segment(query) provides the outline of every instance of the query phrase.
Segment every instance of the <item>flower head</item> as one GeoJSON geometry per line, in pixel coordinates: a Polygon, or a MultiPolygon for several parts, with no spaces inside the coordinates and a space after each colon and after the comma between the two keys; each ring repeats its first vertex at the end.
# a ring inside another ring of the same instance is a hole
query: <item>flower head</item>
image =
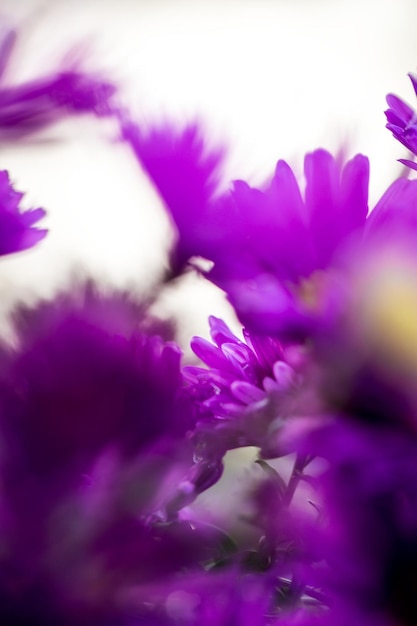
{"type": "Polygon", "coordinates": [[[15,190],[10,183],[9,176],[6,171],[0,171],[0,255],[5,255],[27,249],[32,247],[45,237],[47,231],[35,227],[36,223],[45,216],[45,211],[39,208],[22,211],[19,206],[23,194],[15,190]]]}
{"type": "MultiPolygon", "coordinates": [[[[417,154],[417,114],[409,105],[400,98],[393,94],[389,94],[386,99],[389,107],[385,112],[387,123],[386,127],[392,132],[393,136],[412,152],[413,154],[417,154]]],[[[417,165],[414,162],[407,159],[400,159],[400,162],[413,169],[417,169],[417,165]]],[[[410,73],[409,76],[415,92],[417,96],[417,76],[410,73]]]]}
{"type": "Polygon", "coordinates": [[[178,231],[178,239],[173,254],[181,267],[192,256],[201,256],[213,262],[214,266],[205,276],[225,290],[242,321],[250,327],[255,323],[256,331],[273,332],[295,318],[298,324],[308,324],[308,315],[298,307],[293,288],[315,273],[325,270],[337,263],[344,247],[363,229],[366,220],[369,170],[368,160],[360,154],[343,166],[325,150],[318,150],[305,157],[306,192],[303,198],[293,171],[284,161],[279,161],[271,182],[262,189],[254,189],[243,181],[235,181],[230,191],[220,195],[217,187],[222,150],[210,150],[203,139],[204,133],[195,125],[180,132],[168,124],[145,132],[136,124],[122,119],[122,132],[162,197],[178,231]]]}
{"type": "MultiPolygon", "coordinates": [[[[185,389],[196,405],[200,445],[205,455],[221,458],[227,449],[243,446],[259,446],[269,455],[276,444],[272,431],[279,421],[293,409],[293,398],[299,382],[299,373],[293,369],[302,367],[301,359],[296,356],[297,347],[284,348],[276,339],[244,330],[244,341],[235,336],[222,320],[210,316],[209,321],[213,344],[200,337],[194,337],[191,342],[192,350],[208,367],[185,366],[182,371],[189,386],[185,389]],[[285,359],[292,360],[292,367],[285,359]]],[[[275,449],[275,456],[280,452],[275,449]]]]}
{"type": "Polygon", "coordinates": [[[181,378],[179,365],[181,352],[174,342],[166,342],[139,327],[147,323],[140,310],[122,298],[101,296],[88,289],[72,295],[62,295],[33,309],[15,312],[16,350],[3,352],[0,398],[2,416],[0,420],[10,441],[10,447],[34,475],[57,474],[62,470],[86,468],[94,456],[109,445],[117,445],[122,453],[132,457],[158,442],[183,436],[191,424],[189,409],[180,396],[181,378]]]}
{"type": "Polygon", "coordinates": [[[159,326],[140,307],[121,294],[100,295],[91,286],[60,295],[33,308],[20,308],[14,315],[14,345],[2,344],[0,352],[0,472],[0,533],[4,541],[0,557],[0,623],[80,624],[87,626],[114,623],[127,624],[140,609],[130,607],[131,590],[150,583],[163,585],[180,572],[202,568],[200,564],[214,558],[220,543],[217,531],[178,519],[178,510],[183,505],[177,497],[185,477],[197,484],[202,475],[192,476],[192,448],[185,435],[192,424],[191,408],[181,392],[180,349],[171,341],[164,341],[153,333],[159,326]]]}
{"type": "Polygon", "coordinates": [[[417,494],[416,489],[416,439],[392,427],[354,424],[340,417],[311,433],[305,442],[310,453],[326,460],[323,472],[316,482],[321,493],[324,516],[317,526],[315,544],[320,547],[326,567],[316,570],[316,584],[329,594],[336,606],[342,604],[355,608],[365,615],[385,615],[389,622],[411,625],[417,620],[412,588],[416,577],[417,494]]]}
{"type": "Polygon", "coordinates": [[[227,254],[216,263],[208,277],[225,290],[243,323],[256,332],[277,333],[292,325],[309,329],[311,317],[315,315],[316,300],[320,308],[320,288],[325,287],[330,273],[338,270],[343,261],[345,251],[361,234],[365,226],[368,209],[367,197],[368,191],[369,163],[365,157],[358,155],[343,166],[325,150],[318,150],[305,156],[304,168],[306,181],[305,193],[303,197],[293,172],[285,161],[279,161],[271,182],[264,190],[256,190],[241,182],[232,189],[230,200],[237,208],[242,226],[231,243],[227,254]],[[307,288],[307,284],[318,287],[317,296],[307,288]]]}
{"type": "Polygon", "coordinates": [[[210,150],[205,144],[203,132],[195,123],[180,131],[170,124],[142,131],[133,121],[121,118],[122,136],[129,143],[138,159],[160,194],[176,226],[178,238],[172,254],[172,263],[175,269],[179,269],[194,255],[210,258],[224,238],[223,229],[231,226],[230,217],[219,211],[214,201],[219,179],[219,171],[223,156],[224,150],[219,148],[210,150]]]}

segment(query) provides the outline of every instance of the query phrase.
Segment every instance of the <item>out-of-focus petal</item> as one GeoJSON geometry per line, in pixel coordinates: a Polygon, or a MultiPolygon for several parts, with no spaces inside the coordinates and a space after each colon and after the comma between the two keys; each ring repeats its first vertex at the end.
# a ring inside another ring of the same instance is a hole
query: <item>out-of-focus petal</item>
{"type": "Polygon", "coordinates": [[[47,232],[46,230],[35,228],[35,224],[45,216],[45,211],[40,208],[23,211],[20,209],[19,204],[24,194],[15,191],[10,182],[8,172],[4,171],[0,171],[0,255],[6,255],[33,247],[35,245],[46,236],[47,232]]]}

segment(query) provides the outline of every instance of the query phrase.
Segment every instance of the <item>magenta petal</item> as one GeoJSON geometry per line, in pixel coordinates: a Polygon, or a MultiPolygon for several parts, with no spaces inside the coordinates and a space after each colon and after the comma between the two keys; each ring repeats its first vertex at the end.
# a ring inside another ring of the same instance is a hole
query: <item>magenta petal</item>
{"type": "Polygon", "coordinates": [[[398,159],[398,163],[399,162],[407,166],[412,169],[417,171],[417,163],[413,161],[411,161],[407,159],[398,159]]]}
{"type": "Polygon", "coordinates": [[[364,227],[368,211],[369,166],[369,161],[367,157],[358,154],[351,160],[347,162],[343,169],[341,179],[341,187],[342,213],[341,217],[344,228],[343,236],[345,237],[349,235],[359,228],[364,227]]]}
{"type": "Polygon", "coordinates": [[[121,119],[123,137],[131,146],[136,156],[147,172],[165,204],[177,228],[179,238],[174,256],[179,264],[186,262],[189,257],[197,254],[210,259],[212,255],[211,243],[217,241],[222,230],[217,220],[223,216],[217,214],[212,202],[218,185],[219,170],[223,157],[224,149],[211,150],[207,147],[202,130],[196,125],[191,125],[180,131],[172,125],[162,125],[143,131],[134,123],[121,119]]]}
{"type": "Polygon", "coordinates": [[[269,334],[274,335],[293,331],[298,332],[303,326],[306,321],[305,315],[300,310],[296,297],[283,287],[274,276],[261,275],[255,280],[245,283],[236,283],[229,288],[229,298],[243,324],[252,331],[261,335],[269,334]]]}
{"type": "Polygon", "coordinates": [[[212,338],[216,345],[220,347],[224,343],[242,343],[231,331],[224,321],[214,316],[209,316],[209,320],[210,334],[212,338]]]}
{"type": "Polygon", "coordinates": [[[387,94],[386,99],[387,103],[392,111],[401,119],[408,123],[412,122],[415,118],[415,113],[413,109],[409,105],[396,95],[392,94],[387,94]]]}
{"type": "MultiPolygon", "coordinates": [[[[387,129],[391,131],[394,137],[412,152],[417,155],[417,114],[409,105],[396,95],[392,94],[388,94],[386,98],[389,108],[385,113],[387,120],[387,129]]],[[[417,77],[413,74],[409,74],[415,93],[417,94],[417,77]]],[[[409,165],[408,161],[404,159],[404,165],[409,165]]]]}
{"type": "Polygon", "coordinates": [[[339,173],[338,166],[334,158],[326,150],[317,150],[314,152],[306,155],[304,165],[306,181],[305,201],[310,221],[311,231],[317,255],[318,266],[322,268],[328,265],[333,254],[335,245],[340,239],[339,203],[340,205],[339,173]]]}
{"type": "Polygon", "coordinates": [[[274,252],[276,260],[272,265],[278,274],[283,273],[283,277],[292,280],[297,280],[300,275],[305,276],[315,269],[315,253],[312,246],[311,234],[308,229],[308,215],[294,173],[285,161],[281,160],[277,164],[269,193],[270,199],[270,206],[274,207],[275,217],[273,222],[271,217],[271,222],[276,224],[275,230],[270,233],[277,236],[271,241],[271,248],[274,252]]]}
{"type": "Polygon", "coordinates": [[[324,150],[318,150],[305,156],[305,172],[307,183],[305,197],[306,206],[310,217],[311,231],[317,254],[318,268],[325,268],[333,261],[339,252],[342,243],[346,242],[354,232],[364,226],[368,210],[369,163],[367,158],[361,155],[357,155],[342,168],[334,157],[324,150]]]}
{"type": "Polygon", "coordinates": [[[409,73],[408,75],[411,81],[414,91],[417,97],[417,75],[412,73],[409,73]]]}
{"type": "Polygon", "coordinates": [[[4,255],[30,248],[37,244],[47,234],[47,230],[40,230],[32,227],[45,216],[45,211],[40,208],[28,210],[24,212],[20,211],[19,203],[23,196],[23,194],[14,190],[10,183],[9,177],[7,171],[0,171],[0,255],[4,255]]]}
{"type": "Polygon", "coordinates": [[[417,237],[417,180],[409,180],[405,178],[399,178],[390,186],[381,198],[368,218],[365,234],[368,240],[376,237],[396,242],[400,245],[417,237]]]}
{"type": "Polygon", "coordinates": [[[227,371],[233,371],[233,369],[227,358],[222,353],[218,348],[203,338],[199,337],[193,337],[190,343],[193,352],[206,364],[216,369],[223,369],[227,371]]]}
{"type": "Polygon", "coordinates": [[[259,402],[265,398],[265,392],[253,385],[244,381],[234,381],[231,385],[231,391],[235,398],[245,404],[249,404],[253,402],[259,402]]]}

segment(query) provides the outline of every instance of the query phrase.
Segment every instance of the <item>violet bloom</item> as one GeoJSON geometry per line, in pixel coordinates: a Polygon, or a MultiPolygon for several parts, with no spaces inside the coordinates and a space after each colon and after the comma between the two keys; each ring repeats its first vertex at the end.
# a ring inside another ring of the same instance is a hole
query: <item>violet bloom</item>
{"type": "Polygon", "coordinates": [[[182,396],[178,346],[153,334],[160,326],[123,295],[100,296],[92,289],[76,289],[69,295],[57,296],[54,301],[14,312],[14,345],[2,344],[0,352],[0,436],[4,445],[0,457],[2,484],[0,499],[0,529],[6,548],[0,555],[0,622],[17,626],[24,624],[101,626],[109,624],[131,625],[142,608],[132,601],[141,585],[152,583],[163,588],[171,578],[185,572],[202,571],[202,565],[221,559],[222,534],[206,526],[168,516],[173,498],[193,466],[192,449],[186,435],[192,424],[189,403],[182,396]]]}
{"type": "Polygon", "coordinates": [[[263,447],[264,454],[270,454],[275,442],[272,431],[277,422],[289,411],[293,396],[299,383],[299,376],[285,360],[285,351],[282,346],[276,339],[243,330],[244,341],[235,336],[222,320],[210,316],[209,321],[213,344],[200,337],[194,337],[191,342],[191,346],[196,355],[207,365],[209,369],[193,366],[187,366],[182,369],[188,385],[187,391],[196,405],[201,454],[208,456],[221,457],[228,448],[252,445],[263,447]]]}
{"type": "Polygon", "coordinates": [[[390,426],[363,426],[339,417],[334,422],[312,432],[301,445],[303,450],[326,460],[323,473],[317,481],[321,494],[324,515],[317,527],[316,545],[320,548],[326,567],[316,569],[316,584],[333,599],[334,606],[349,605],[366,616],[385,616],[388,623],[410,626],[416,624],[417,614],[414,598],[414,586],[416,578],[417,534],[417,492],[416,487],[417,465],[417,439],[390,426]]]}
{"type": "MultiPolygon", "coordinates": [[[[395,138],[399,141],[415,155],[417,154],[417,114],[409,105],[400,98],[393,94],[389,94],[386,99],[389,107],[385,113],[387,119],[387,123],[386,127],[390,130],[395,138]]],[[[399,159],[400,162],[417,171],[417,164],[412,161],[405,159],[399,159]]],[[[417,96],[417,76],[410,73],[409,76],[415,93],[417,96]]]]}
{"type": "MultiPolygon", "coordinates": [[[[28,469],[19,475],[13,467],[13,484],[4,489],[0,497],[0,529],[6,547],[0,556],[0,622],[11,626],[30,625],[54,626],[58,623],[66,625],[105,626],[112,624],[127,625],[137,623],[134,619],[153,604],[150,594],[139,600],[141,589],[151,584],[163,591],[175,580],[187,573],[200,574],[203,565],[221,557],[221,543],[218,536],[212,529],[185,521],[159,521],[154,510],[157,491],[166,490],[167,478],[178,470],[174,447],[129,461],[110,451],[97,455],[87,474],[79,478],[78,483],[73,489],[63,489],[56,479],[38,480],[28,469]]],[[[9,484],[11,480],[9,451],[7,463],[2,462],[2,472],[9,484]]]]}
{"type": "Polygon", "coordinates": [[[182,239],[186,240],[183,253],[200,255],[214,261],[218,266],[210,276],[222,284],[230,280],[243,280],[270,273],[282,280],[296,282],[318,270],[327,268],[334,258],[340,245],[365,223],[367,212],[369,165],[365,157],[358,155],[343,166],[325,150],[318,150],[305,157],[306,192],[304,200],[292,170],[284,161],[279,161],[271,183],[263,190],[253,189],[243,181],[236,181],[231,191],[220,198],[214,198],[219,177],[222,150],[210,150],[203,140],[203,131],[195,126],[179,131],[168,125],[143,132],[135,123],[122,121],[123,137],[128,141],[164,200],[179,232],[179,246],[183,246],[182,239]]]}
{"type": "MultiPolygon", "coordinates": [[[[111,111],[110,98],[115,92],[115,87],[108,81],[78,69],[63,69],[18,85],[10,85],[0,84],[0,137],[15,139],[40,129],[68,115],[83,113],[93,113],[97,115],[108,115],[111,111]]],[[[17,36],[15,31],[8,30],[4,33],[0,42],[0,81],[13,49],[17,36]]]]}
{"type": "Polygon", "coordinates": [[[7,171],[0,171],[0,256],[9,254],[30,248],[37,244],[47,234],[46,230],[36,228],[36,223],[45,216],[45,212],[42,208],[31,209],[24,211],[20,209],[19,204],[24,194],[17,191],[12,187],[7,171]]]}
{"type": "Polygon", "coordinates": [[[204,144],[202,131],[193,127],[182,132],[169,125],[143,131],[135,123],[122,120],[123,138],[129,142],[163,199],[178,231],[178,241],[172,255],[178,268],[191,256],[201,256],[213,262],[213,267],[205,276],[225,291],[243,324],[258,333],[278,334],[284,330],[308,335],[321,313],[320,308],[326,290],[335,288],[351,255],[357,257],[382,230],[388,238],[400,230],[415,234],[417,186],[395,182],[382,197],[368,219],[368,195],[369,163],[366,157],[358,155],[344,164],[321,148],[305,156],[304,167],[306,187],[303,194],[292,170],[285,161],[279,160],[272,180],[261,189],[254,189],[242,181],[236,181],[230,191],[221,195],[217,192],[221,150],[211,150],[204,144]]]}
{"type": "Polygon", "coordinates": [[[178,239],[173,255],[175,264],[181,266],[192,256],[201,256],[215,263],[207,277],[225,290],[242,321],[251,326],[253,317],[258,318],[263,332],[274,331],[284,318],[304,320],[306,316],[299,310],[291,285],[296,285],[319,270],[327,269],[337,255],[339,247],[364,225],[367,213],[368,160],[360,154],[342,168],[329,153],[321,149],[305,157],[307,188],[304,201],[292,170],[285,162],[280,161],[271,183],[263,190],[252,189],[242,181],[237,181],[230,192],[219,196],[217,187],[222,150],[211,150],[204,144],[202,131],[195,127],[179,131],[168,125],[143,132],[135,123],[122,120],[123,138],[128,141],[162,197],[177,227],[178,239]]]}
{"type": "MultiPolygon", "coordinates": [[[[65,498],[61,496],[54,499],[54,505],[41,520],[38,510],[24,521],[15,508],[7,507],[7,502],[2,498],[2,515],[7,514],[9,523],[15,526],[11,529],[2,524],[2,534],[9,548],[0,558],[0,620],[9,626],[54,626],[59,623],[64,625],[99,626],[142,624],[154,623],[134,620],[150,606],[150,597],[140,603],[135,600],[141,587],[152,583],[165,589],[171,578],[187,571],[201,572],[201,565],[207,558],[207,537],[187,524],[158,525],[146,523],[138,511],[127,514],[119,503],[111,503],[111,512],[104,507],[92,517],[91,512],[80,507],[76,499],[65,498]]],[[[135,476],[138,485],[144,485],[149,475],[149,471],[135,476]]],[[[125,500],[129,490],[125,487],[125,500]]]]}
{"type": "Polygon", "coordinates": [[[222,231],[226,227],[231,228],[230,216],[221,213],[213,202],[219,182],[220,168],[224,152],[223,148],[209,149],[205,144],[203,133],[197,125],[190,125],[181,132],[169,125],[142,130],[133,121],[121,118],[122,137],[129,143],[138,159],[160,194],[177,228],[178,240],[173,251],[171,261],[175,272],[180,271],[182,267],[192,256],[196,255],[211,259],[214,248],[220,245],[223,238],[222,231]]]}
{"type": "Polygon", "coordinates": [[[31,310],[21,310],[15,313],[15,330],[19,348],[10,352],[4,347],[1,367],[0,386],[1,421],[13,448],[17,446],[22,461],[33,475],[57,475],[62,471],[85,469],[97,453],[109,445],[116,445],[124,455],[131,457],[158,442],[183,437],[191,424],[190,409],[181,396],[180,351],[174,342],[166,342],[139,327],[149,324],[140,309],[119,296],[107,297],[77,289],[75,294],[60,296],[31,310]]]}
{"type": "Polygon", "coordinates": [[[355,262],[381,242],[415,243],[417,236],[417,186],[415,181],[399,179],[392,183],[368,216],[368,160],[359,154],[342,167],[328,152],[318,150],[305,156],[306,189],[303,198],[293,172],[285,162],[280,161],[270,185],[263,191],[253,189],[241,182],[231,195],[235,208],[243,217],[242,230],[237,229],[233,242],[215,264],[207,277],[225,290],[240,319],[247,327],[256,332],[275,334],[295,327],[308,334],[314,329],[321,316],[326,324],[326,315],[332,316],[341,303],[346,286],[344,278],[353,258],[355,262]]]}

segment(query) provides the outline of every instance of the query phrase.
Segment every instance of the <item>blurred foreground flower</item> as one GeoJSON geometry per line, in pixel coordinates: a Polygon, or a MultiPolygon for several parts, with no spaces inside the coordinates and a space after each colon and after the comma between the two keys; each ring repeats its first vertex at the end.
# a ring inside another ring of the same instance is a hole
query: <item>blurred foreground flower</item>
{"type": "Polygon", "coordinates": [[[0,557],[0,618],[2,623],[83,624],[126,623],[131,611],[123,598],[133,586],[160,581],[187,567],[199,569],[214,553],[218,535],[206,527],[197,527],[168,513],[169,505],[194,462],[186,431],[192,427],[189,403],[182,396],[178,346],[153,335],[151,329],[161,327],[124,295],[101,296],[91,287],[56,297],[55,301],[15,312],[15,348],[3,343],[0,354],[0,403],[1,469],[0,522],[3,547],[0,557]]]}

